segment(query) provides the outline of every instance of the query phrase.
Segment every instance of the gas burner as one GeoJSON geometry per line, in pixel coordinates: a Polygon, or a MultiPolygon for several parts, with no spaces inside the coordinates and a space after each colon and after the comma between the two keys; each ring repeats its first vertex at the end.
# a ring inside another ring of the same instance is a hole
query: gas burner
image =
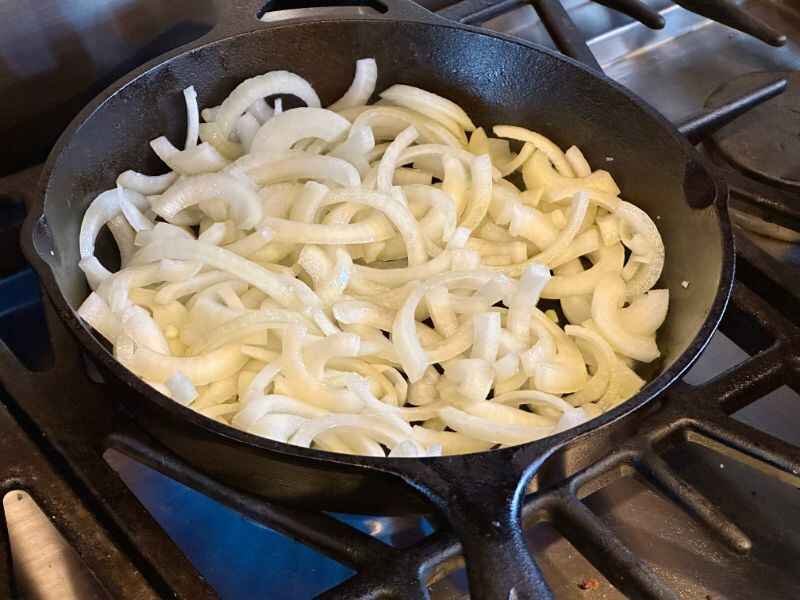
{"type": "Polygon", "coordinates": [[[788,85],[782,94],[741,116],[711,136],[710,146],[730,165],[748,175],[764,182],[789,190],[795,191],[800,189],[800,163],[797,159],[800,154],[800,72],[756,72],[741,76],[721,86],[710,95],[705,107],[713,109],[725,104],[752,89],[782,78],[787,79],[788,85]]]}

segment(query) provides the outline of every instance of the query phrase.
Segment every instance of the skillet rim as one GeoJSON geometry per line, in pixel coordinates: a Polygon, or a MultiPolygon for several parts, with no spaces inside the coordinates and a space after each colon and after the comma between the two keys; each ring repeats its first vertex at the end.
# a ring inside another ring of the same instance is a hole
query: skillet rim
{"type": "Polygon", "coordinates": [[[250,449],[278,454],[283,459],[304,462],[334,464],[342,468],[362,468],[396,474],[406,472],[411,462],[429,464],[458,461],[469,462],[490,455],[509,458],[520,452],[531,452],[544,458],[635,412],[667,389],[692,366],[717,330],[733,289],[735,262],[734,238],[727,208],[728,189],[709,163],[666,118],[625,87],[571,58],[538,44],[503,34],[438,18],[434,20],[401,16],[397,18],[336,17],[324,16],[303,18],[268,24],[255,22],[254,26],[238,32],[215,36],[215,30],[193,42],[179,47],[147,62],[111,84],[81,110],[62,133],[47,158],[39,182],[36,205],[30,208],[22,233],[24,253],[38,275],[58,315],[92,357],[110,370],[113,376],[181,422],[250,449]],[[407,23],[430,28],[445,28],[496,39],[544,54],[573,68],[577,68],[626,97],[643,115],[652,120],[681,148],[687,159],[701,166],[715,186],[715,199],[707,208],[713,210],[720,232],[722,255],[718,287],[697,334],[669,368],[651,380],[636,394],[613,409],[572,429],[518,446],[467,454],[415,459],[384,458],[342,454],[291,445],[250,434],[216,421],[176,402],[152,388],[122,365],[90,332],[62,294],[51,265],[37,247],[36,236],[47,235],[46,208],[51,177],[74,134],[114,95],[148,73],[184,56],[245,36],[271,34],[283,29],[344,21],[366,25],[407,23]]]}

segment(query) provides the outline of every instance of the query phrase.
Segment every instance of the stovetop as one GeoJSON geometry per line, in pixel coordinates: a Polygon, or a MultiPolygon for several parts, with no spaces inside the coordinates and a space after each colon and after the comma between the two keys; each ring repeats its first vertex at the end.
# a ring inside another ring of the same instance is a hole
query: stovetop
{"type": "MultiPolygon", "coordinates": [[[[11,416],[27,432],[7,436],[2,452],[20,452],[30,445],[43,466],[38,481],[48,484],[27,496],[22,472],[3,473],[9,492],[4,499],[18,582],[24,589],[55,592],[55,597],[103,597],[100,588],[128,598],[127,590],[149,589],[154,597],[174,594],[189,598],[209,597],[211,587],[221,598],[307,598],[320,594],[351,576],[355,571],[169,477],[113,448],[103,456],[181,551],[161,546],[152,561],[167,562],[166,575],[142,562],[143,558],[125,544],[135,543],[154,550],[148,529],[137,522],[110,524],[92,512],[112,514],[117,501],[122,515],[138,514],[121,488],[112,486],[103,491],[109,505],[73,509],[75,498],[90,495],[82,479],[62,476],[69,469],[15,401],[6,396],[1,417],[11,416]],[[76,575],[85,567],[68,550],[72,546],[80,556],[90,547],[116,552],[133,555],[131,571],[119,574],[119,587],[110,587],[97,569],[96,578],[76,575]],[[36,503],[59,524],[66,543],[54,528],[36,524],[36,503]],[[39,553],[67,560],[62,570],[28,557],[39,553]],[[85,539],[74,532],[95,531],[98,521],[106,534],[85,539]],[[201,574],[200,584],[185,583],[195,575],[193,569],[201,574]],[[35,581],[48,571],[51,580],[35,581]]],[[[800,597],[796,565],[800,564],[800,479],[704,433],[690,431],[661,457],[675,474],[743,532],[751,547],[734,535],[709,527],[703,505],[687,501],[660,476],[624,467],[585,491],[584,503],[647,570],[678,592],[680,598],[705,600],[800,597]]],[[[751,71],[797,71],[800,67],[800,10],[788,1],[739,2],[787,35],[789,42],[778,49],[661,0],[647,1],[667,21],[663,30],[653,31],[595,3],[578,0],[563,1],[605,73],[633,90],[676,123],[697,111],[716,88],[751,71]]],[[[761,374],[771,363],[747,357],[767,353],[778,332],[751,326],[776,307],[770,323],[794,332],[789,322],[800,323],[800,286],[794,266],[800,263],[798,246],[765,238],[738,228],[740,281],[734,307],[685,382],[693,385],[705,383],[732,367],[745,363],[740,388],[748,401],[763,391],[770,392],[751,404],[729,390],[727,409],[739,423],[750,425],[789,444],[800,446],[800,397],[785,384],[797,384],[793,368],[761,374]],[[765,305],[750,290],[769,301],[765,305]]],[[[527,529],[530,545],[557,599],[617,599],[636,589],[642,597],[662,598],[603,575],[595,566],[604,560],[572,545],[556,525],[542,521],[527,529]]],[[[0,280],[0,336],[30,367],[43,368],[50,362],[47,331],[37,281],[29,269],[0,280]]],[[[404,547],[437,529],[437,522],[419,517],[332,516],[392,546],[404,547]]],[[[548,45],[554,45],[532,7],[504,1],[506,9],[483,25],[548,45]]],[[[465,598],[467,578],[458,570],[430,586],[432,598],[465,598]]],[[[5,221],[18,219],[19,208],[3,204],[5,221]]],[[[794,338],[788,338],[776,353],[797,353],[794,338]]],[[[439,10],[445,3],[433,0],[422,3],[439,10]]],[[[58,390],[51,384],[42,384],[44,390],[58,390]]]]}

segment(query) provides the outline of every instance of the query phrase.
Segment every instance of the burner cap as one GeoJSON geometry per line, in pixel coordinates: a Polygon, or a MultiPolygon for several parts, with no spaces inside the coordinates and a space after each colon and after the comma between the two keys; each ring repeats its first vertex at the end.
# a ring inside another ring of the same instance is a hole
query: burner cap
{"type": "Polygon", "coordinates": [[[723,85],[712,93],[706,101],[706,108],[714,108],[737,98],[761,85],[765,85],[781,77],[787,78],[788,86],[783,93],[740,116],[712,136],[710,143],[726,161],[744,173],[772,184],[791,189],[800,189],[800,72],[791,71],[787,72],[759,72],[743,75],[723,85]]]}

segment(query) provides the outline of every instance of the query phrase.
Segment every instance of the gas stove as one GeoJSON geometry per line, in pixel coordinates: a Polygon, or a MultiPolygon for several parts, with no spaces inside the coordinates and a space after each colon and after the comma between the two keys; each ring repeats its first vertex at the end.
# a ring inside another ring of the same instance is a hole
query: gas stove
{"type": "MultiPolygon", "coordinates": [[[[681,2],[704,13],[705,17],[665,1],[629,2],[466,0],[456,3],[430,0],[422,4],[446,16],[551,46],[587,62],[640,95],[694,138],[727,175],[737,219],[737,282],[732,303],[716,336],[689,375],[666,394],[635,428],[579,448],[546,468],[548,483],[525,509],[529,545],[557,599],[677,598],[706,600],[800,598],[800,494],[800,397],[793,391],[800,383],[800,210],[796,205],[800,179],[800,8],[779,0],[734,3],[761,23],[711,12],[720,2],[681,2]],[[620,6],[649,25],[665,25],[655,30],[601,4],[620,6]],[[777,46],[707,18],[735,21],[745,30],[777,46]],[[568,488],[582,502],[562,501],[568,488]]],[[[230,490],[186,466],[113,411],[96,375],[40,294],[36,279],[15,247],[24,196],[35,187],[35,163],[52,140],[29,118],[7,130],[22,140],[16,156],[6,147],[0,191],[0,272],[0,447],[0,474],[8,536],[0,546],[0,596],[40,598],[288,598],[467,598],[468,590],[456,542],[436,517],[392,517],[305,513],[230,490]],[[421,576],[428,588],[413,585],[421,576]]],[[[204,2],[158,9],[151,3],[108,2],[97,15],[75,14],[73,38],[95,40],[83,50],[91,59],[101,53],[101,41],[126,57],[117,64],[93,60],[94,74],[59,75],[59,105],[41,108],[56,129],[98,85],[156,53],[206,31],[214,13],[204,2]],[[116,32],[90,36],[101,24],[116,32]]],[[[2,78],[22,77],[34,59],[16,52],[0,70],[2,78]]],[[[29,69],[27,85],[44,85],[42,73],[29,69]]],[[[266,19],[282,19],[295,10],[267,13],[266,19]]],[[[22,19],[20,29],[46,27],[22,19]]]]}

